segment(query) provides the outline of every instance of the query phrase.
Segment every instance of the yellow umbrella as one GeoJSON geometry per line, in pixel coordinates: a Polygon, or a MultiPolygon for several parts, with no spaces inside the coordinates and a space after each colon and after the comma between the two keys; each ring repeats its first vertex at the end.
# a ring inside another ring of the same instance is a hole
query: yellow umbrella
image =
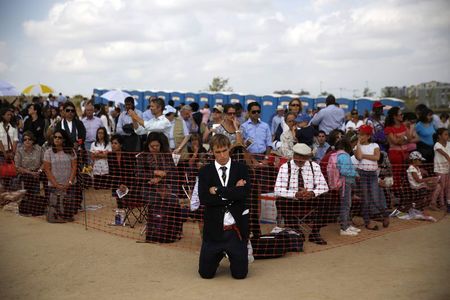
{"type": "Polygon", "coordinates": [[[34,85],[30,85],[23,90],[22,93],[25,94],[32,94],[37,92],[37,94],[46,94],[53,93],[54,91],[52,88],[46,85],[42,84],[32,84],[34,85]]]}

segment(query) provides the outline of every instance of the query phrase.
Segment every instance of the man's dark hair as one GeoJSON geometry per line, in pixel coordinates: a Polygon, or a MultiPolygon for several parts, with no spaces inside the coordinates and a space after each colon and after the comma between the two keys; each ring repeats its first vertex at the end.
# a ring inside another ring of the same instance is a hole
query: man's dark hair
{"type": "Polygon", "coordinates": [[[161,98],[155,98],[151,99],[151,102],[155,103],[157,105],[161,108],[161,111],[164,111],[165,107],[165,103],[163,99],[161,98]]]}
{"type": "Polygon", "coordinates": [[[334,104],[336,104],[336,100],[334,96],[331,94],[327,96],[326,101],[326,105],[328,106],[334,104]]]}
{"type": "Polygon", "coordinates": [[[133,97],[129,96],[130,97],[126,97],[124,101],[125,104],[131,104],[133,111],[135,108],[135,99],[133,97]]]}
{"type": "Polygon", "coordinates": [[[253,106],[258,106],[261,110],[261,107],[259,103],[255,101],[256,102],[252,102],[247,105],[247,111],[251,112],[250,111],[253,106]]]}
{"type": "Polygon", "coordinates": [[[189,105],[192,109],[193,112],[197,112],[199,109],[199,104],[195,102],[191,102],[189,105]]]}
{"type": "Polygon", "coordinates": [[[173,106],[174,106],[174,101],[172,99],[168,101],[168,105],[173,106]]]}
{"type": "Polygon", "coordinates": [[[318,131],[318,136],[320,134],[324,134],[326,137],[326,135],[325,131],[321,130],[318,131]]]}

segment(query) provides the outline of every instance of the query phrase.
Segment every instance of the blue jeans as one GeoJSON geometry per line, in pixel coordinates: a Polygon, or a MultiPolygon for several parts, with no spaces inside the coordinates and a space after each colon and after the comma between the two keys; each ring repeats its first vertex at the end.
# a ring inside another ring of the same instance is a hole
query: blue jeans
{"type": "Polygon", "coordinates": [[[371,208],[381,213],[386,218],[386,200],[383,192],[378,183],[378,176],[376,171],[365,171],[358,168],[358,173],[360,176],[360,184],[362,191],[363,196],[362,203],[362,215],[365,223],[367,226],[370,222],[370,216],[371,208]]]}
{"type": "Polygon", "coordinates": [[[340,199],[340,218],[341,228],[342,230],[346,230],[350,225],[349,223],[349,219],[350,211],[352,203],[352,190],[354,186],[354,185],[353,181],[350,181],[346,179],[345,184],[341,187],[339,191],[340,199]]]}

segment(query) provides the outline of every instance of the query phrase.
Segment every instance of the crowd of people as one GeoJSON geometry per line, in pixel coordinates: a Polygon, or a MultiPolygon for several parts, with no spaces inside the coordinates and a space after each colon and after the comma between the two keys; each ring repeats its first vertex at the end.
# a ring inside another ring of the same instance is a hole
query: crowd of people
{"type": "MultiPolygon", "coordinates": [[[[176,105],[159,98],[150,98],[147,111],[142,112],[136,108],[134,98],[128,96],[122,106],[96,104],[94,99],[83,101],[78,108],[66,97],[35,97],[23,106],[2,103],[0,131],[0,160],[2,185],[7,189],[14,188],[20,178],[27,193],[19,208],[22,215],[38,215],[46,211],[50,222],[70,222],[81,207],[83,187],[92,185],[97,189],[111,189],[118,208],[126,208],[132,198],[155,204],[173,194],[175,198],[195,198],[185,190],[194,190],[199,170],[213,159],[213,151],[207,147],[213,136],[225,136],[229,141],[230,156],[248,165],[251,188],[247,201],[249,209],[249,230],[253,235],[260,236],[258,197],[263,193],[274,192],[277,198],[278,219],[286,226],[300,231],[297,216],[306,210],[314,210],[310,223],[309,241],[322,245],[327,243],[320,235],[320,228],[339,217],[341,235],[356,236],[362,232],[350,221],[353,211],[362,216],[366,229],[375,230],[389,226],[389,209],[395,205],[400,208],[410,206],[413,198],[417,207],[429,206],[432,210],[448,210],[450,198],[450,146],[448,142],[449,115],[436,116],[426,105],[417,105],[415,112],[405,113],[397,107],[390,108],[385,117],[382,102],[374,102],[372,112],[363,118],[355,109],[347,116],[331,94],[326,100],[326,107],[315,112],[303,112],[302,103],[298,98],[291,99],[287,107],[278,107],[269,124],[261,120],[261,105],[256,102],[249,103],[245,111],[240,103],[201,107],[196,103],[176,105]],[[45,191],[45,196],[39,196],[41,183],[45,191]]],[[[195,218],[202,218],[198,211],[195,218]]]]}

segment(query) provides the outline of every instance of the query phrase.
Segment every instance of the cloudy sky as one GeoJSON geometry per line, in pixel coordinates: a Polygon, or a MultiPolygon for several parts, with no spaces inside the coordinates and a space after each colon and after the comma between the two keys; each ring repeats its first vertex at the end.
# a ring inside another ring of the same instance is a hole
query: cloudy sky
{"type": "Polygon", "coordinates": [[[266,94],[281,89],[306,90],[317,96],[321,88],[338,96],[360,95],[366,86],[379,94],[381,87],[388,85],[408,85],[434,80],[450,82],[450,2],[446,0],[417,1],[413,0],[310,0],[74,0],[70,1],[54,0],[0,0],[0,79],[9,81],[20,89],[31,83],[43,82],[68,95],[79,93],[89,96],[95,87],[151,90],[198,91],[204,89],[215,75],[229,78],[231,87],[236,91],[245,93],[266,94]]]}

